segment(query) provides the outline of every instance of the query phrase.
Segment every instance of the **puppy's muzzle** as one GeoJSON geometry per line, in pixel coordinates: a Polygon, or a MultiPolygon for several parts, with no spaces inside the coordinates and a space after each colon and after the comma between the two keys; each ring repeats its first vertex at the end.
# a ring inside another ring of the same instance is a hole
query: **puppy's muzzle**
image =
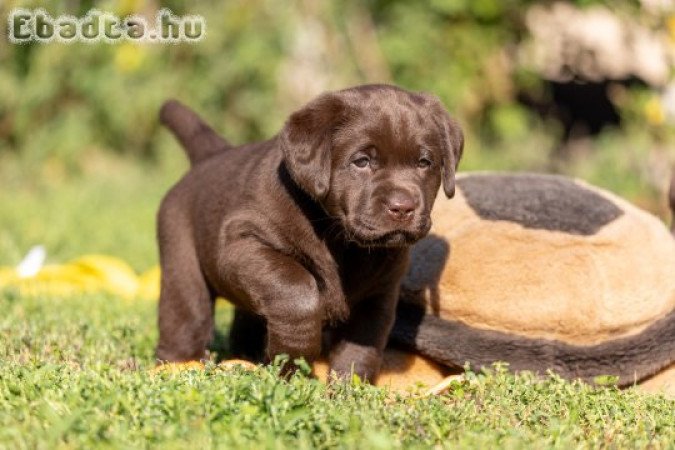
{"type": "Polygon", "coordinates": [[[396,222],[403,224],[410,223],[415,216],[415,212],[419,206],[419,202],[410,193],[399,191],[389,196],[385,202],[385,211],[388,218],[396,222]]]}
{"type": "Polygon", "coordinates": [[[412,221],[417,205],[414,199],[409,194],[400,193],[392,196],[387,201],[385,209],[389,218],[397,222],[408,222],[412,221]]]}

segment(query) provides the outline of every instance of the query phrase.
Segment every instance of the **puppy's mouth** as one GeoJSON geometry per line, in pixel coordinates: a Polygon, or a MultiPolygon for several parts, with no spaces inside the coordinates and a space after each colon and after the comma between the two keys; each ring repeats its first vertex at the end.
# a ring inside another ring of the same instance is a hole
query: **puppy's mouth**
{"type": "Polygon", "coordinates": [[[382,230],[382,228],[368,223],[364,221],[355,221],[347,225],[348,234],[348,238],[359,246],[368,247],[404,247],[412,245],[427,235],[431,227],[431,221],[427,219],[422,221],[416,226],[403,229],[396,229],[382,230]]]}

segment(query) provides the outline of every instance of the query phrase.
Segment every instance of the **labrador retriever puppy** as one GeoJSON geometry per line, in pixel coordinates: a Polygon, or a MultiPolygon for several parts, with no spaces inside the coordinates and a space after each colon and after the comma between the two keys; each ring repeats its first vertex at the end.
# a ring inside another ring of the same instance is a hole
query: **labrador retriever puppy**
{"type": "Polygon", "coordinates": [[[159,342],[155,353],[160,363],[203,359],[214,330],[214,298],[222,295],[236,306],[231,333],[231,351],[238,356],[270,360],[281,354],[312,361],[322,352],[322,343],[328,346],[330,368],[339,378],[355,374],[369,381],[375,380],[394,319],[400,281],[407,269],[410,246],[427,234],[431,226],[430,213],[442,181],[446,197],[454,196],[456,169],[464,148],[462,131],[435,97],[386,85],[367,85],[323,94],[290,116],[279,134],[267,141],[234,147],[215,133],[198,116],[174,100],[165,103],[159,116],[185,146],[192,164],[191,169],[164,197],[158,215],[158,238],[162,273],[159,309],[159,342]],[[322,332],[329,330],[330,341],[326,344],[322,332]]]}

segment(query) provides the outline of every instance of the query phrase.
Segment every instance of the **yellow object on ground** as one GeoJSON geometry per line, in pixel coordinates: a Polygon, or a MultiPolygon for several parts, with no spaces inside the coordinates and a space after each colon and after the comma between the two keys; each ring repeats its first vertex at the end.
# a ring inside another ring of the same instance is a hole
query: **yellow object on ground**
{"type": "Polygon", "coordinates": [[[155,299],[159,298],[159,267],[154,267],[140,276],[123,260],[110,256],[93,254],[83,256],[64,264],[43,266],[34,276],[21,276],[15,268],[9,267],[0,267],[0,289],[13,289],[25,296],[48,295],[60,296],[96,292],[104,292],[116,295],[129,299],[134,298],[155,299]]]}
{"type": "Polygon", "coordinates": [[[160,292],[160,266],[156,266],[139,275],[137,290],[135,296],[139,298],[148,299],[158,299],[160,292]]]}
{"type": "MultiPolygon", "coordinates": [[[[167,372],[172,373],[176,373],[188,370],[200,370],[205,368],[205,364],[200,361],[185,361],[187,362],[175,363],[167,363],[161,364],[150,370],[151,373],[167,372]]],[[[231,370],[237,367],[241,367],[246,370],[250,371],[255,370],[258,366],[251,362],[239,359],[232,359],[230,360],[226,360],[218,364],[218,367],[225,370],[231,370]]]]}
{"type": "Polygon", "coordinates": [[[167,363],[158,365],[149,371],[152,373],[158,373],[162,372],[175,373],[181,372],[187,370],[200,370],[205,368],[204,364],[199,361],[186,361],[188,362],[176,363],[167,363]]]}

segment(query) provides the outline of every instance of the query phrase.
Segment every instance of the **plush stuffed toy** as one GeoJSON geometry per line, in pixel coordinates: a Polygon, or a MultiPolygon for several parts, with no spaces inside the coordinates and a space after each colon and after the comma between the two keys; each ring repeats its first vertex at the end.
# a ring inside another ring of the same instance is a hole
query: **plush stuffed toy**
{"type": "MultiPolygon", "coordinates": [[[[449,368],[469,365],[476,370],[502,360],[512,369],[544,373],[549,369],[568,379],[580,378],[591,383],[601,375],[617,376],[620,387],[655,378],[646,384],[675,392],[675,240],[660,220],[610,193],[569,178],[548,175],[479,173],[459,176],[457,196],[451,201],[438,200],[433,211],[433,232],[414,247],[411,267],[403,284],[401,302],[391,341],[410,352],[391,351],[380,383],[399,384],[398,376],[404,384],[415,367],[424,367],[419,378],[428,383],[439,381],[449,368]],[[412,355],[419,354],[429,359],[419,361],[412,355]]],[[[675,179],[669,196],[675,212],[675,179]]]]}

